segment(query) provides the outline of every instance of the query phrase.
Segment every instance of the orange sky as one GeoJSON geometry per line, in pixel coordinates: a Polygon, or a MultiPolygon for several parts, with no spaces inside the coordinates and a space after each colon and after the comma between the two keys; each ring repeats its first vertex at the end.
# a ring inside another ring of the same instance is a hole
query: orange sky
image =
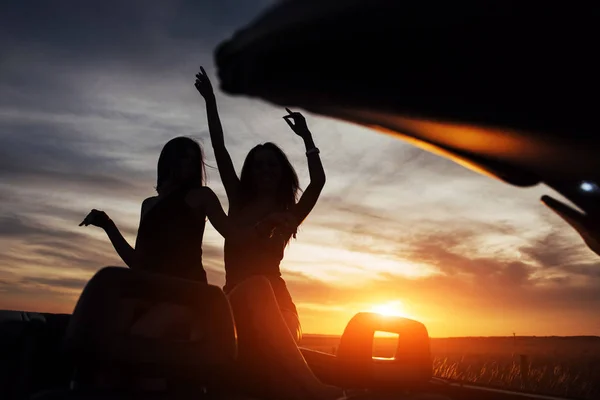
{"type": "MultiPolygon", "coordinates": [[[[105,210],[134,244],[141,201],[154,193],[156,159],[163,144],[176,135],[191,135],[204,144],[208,165],[215,166],[202,100],[193,87],[193,76],[202,63],[217,86],[212,59],[212,48],[271,1],[247,0],[234,7],[179,1],[149,5],[141,10],[119,1],[104,10],[89,10],[80,5],[15,9],[13,21],[3,25],[0,43],[6,56],[0,66],[0,255],[0,309],[70,312],[85,282],[103,265],[122,265],[102,231],[76,226],[92,207],[105,210]]],[[[340,334],[348,320],[357,312],[393,302],[404,313],[427,324],[431,336],[500,335],[600,335],[600,261],[563,222],[539,203],[540,195],[553,192],[543,187],[518,189],[480,175],[388,136],[363,128],[305,114],[326,168],[327,184],[318,203],[287,250],[281,271],[298,306],[305,333],[340,334]]],[[[227,97],[217,92],[227,144],[238,172],[249,149],[259,142],[274,141],[285,150],[298,172],[303,188],[309,181],[303,145],[282,120],[284,111],[254,100],[227,97]]],[[[222,240],[209,224],[203,245],[210,283],[223,286],[222,240]]],[[[216,170],[208,167],[209,183],[226,207],[226,198],[216,170]]]]}

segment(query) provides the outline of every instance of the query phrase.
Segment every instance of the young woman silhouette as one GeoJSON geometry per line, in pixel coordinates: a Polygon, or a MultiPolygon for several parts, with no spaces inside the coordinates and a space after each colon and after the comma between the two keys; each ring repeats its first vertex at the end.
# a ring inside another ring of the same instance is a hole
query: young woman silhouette
{"type": "Polygon", "coordinates": [[[270,214],[276,213],[281,221],[287,221],[285,228],[268,237],[238,237],[225,239],[225,259],[226,281],[224,289],[230,299],[238,331],[239,351],[239,360],[243,375],[250,381],[260,382],[253,389],[261,395],[270,395],[276,398],[337,398],[341,390],[323,384],[316,378],[306,363],[296,344],[301,338],[301,329],[297,311],[280,271],[280,265],[286,245],[295,233],[295,228],[303,222],[316,203],[325,183],[325,173],[311,134],[302,115],[288,110],[288,115],[283,117],[293,131],[304,140],[310,175],[310,183],[298,201],[299,184],[296,172],[281,149],[272,143],[257,145],[247,155],[239,179],[224,143],[224,137],[213,88],[202,66],[196,77],[195,86],[205,100],[210,134],[219,172],[229,200],[229,217],[240,226],[249,227],[259,224],[270,214]]]}

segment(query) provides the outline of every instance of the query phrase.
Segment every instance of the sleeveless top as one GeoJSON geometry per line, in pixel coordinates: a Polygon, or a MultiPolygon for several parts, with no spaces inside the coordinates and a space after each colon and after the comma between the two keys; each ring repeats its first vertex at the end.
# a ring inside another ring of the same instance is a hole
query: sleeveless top
{"type": "Polygon", "coordinates": [[[226,283],[223,289],[225,293],[229,293],[240,282],[250,277],[258,275],[266,277],[270,282],[281,310],[286,310],[297,314],[297,310],[294,304],[285,282],[281,277],[280,264],[284,254],[285,242],[281,237],[276,235],[272,238],[261,238],[257,237],[238,239],[225,239],[224,250],[224,256],[226,276],[226,283]]]}
{"type": "Polygon", "coordinates": [[[144,270],[207,283],[207,278],[202,261],[202,244],[205,227],[205,219],[200,217],[185,201],[188,189],[179,189],[170,193],[156,203],[148,212],[141,223],[136,240],[136,252],[139,252],[139,268],[144,270]]]}

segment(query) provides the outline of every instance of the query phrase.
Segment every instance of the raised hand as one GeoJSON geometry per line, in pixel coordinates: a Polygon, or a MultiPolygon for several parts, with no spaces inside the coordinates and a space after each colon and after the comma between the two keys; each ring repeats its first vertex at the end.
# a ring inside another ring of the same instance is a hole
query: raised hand
{"type": "Polygon", "coordinates": [[[78,226],[86,226],[91,225],[99,227],[104,229],[110,221],[110,219],[107,214],[103,211],[93,209],[84,219],[78,226]]]}
{"type": "Polygon", "coordinates": [[[196,74],[195,86],[199,93],[206,99],[215,95],[209,78],[202,66],[200,68],[200,72],[196,74]]]}
{"type": "Polygon", "coordinates": [[[289,115],[285,115],[283,118],[293,131],[298,135],[303,138],[308,134],[311,134],[307,126],[306,121],[304,117],[301,113],[297,112],[293,112],[287,108],[285,108],[289,115]]]}

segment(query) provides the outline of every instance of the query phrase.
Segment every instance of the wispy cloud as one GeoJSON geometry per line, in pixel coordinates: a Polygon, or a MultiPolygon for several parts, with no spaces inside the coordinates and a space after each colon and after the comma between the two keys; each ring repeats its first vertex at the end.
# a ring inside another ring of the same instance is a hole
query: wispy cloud
{"type": "MultiPolygon", "coordinates": [[[[92,207],[107,210],[129,241],[134,244],[142,199],[154,194],[156,161],[163,143],[176,135],[194,136],[204,144],[209,165],[216,165],[209,141],[203,101],[193,89],[193,76],[200,64],[204,65],[218,88],[212,63],[213,47],[273,2],[268,0],[207,2],[185,1],[159,2],[119,1],[40,3],[27,0],[4,3],[0,19],[0,299],[0,307],[70,312],[85,281],[103,265],[122,265],[104,234],[96,228],[76,226],[92,207]]],[[[322,197],[287,251],[281,268],[299,308],[306,332],[340,333],[351,314],[379,303],[400,299],[412,315],[425,321],[434,335],[499,334],[521,331],[536,334],[600,333],[600,322],[595,314],[600,304],[600,264],[572,230],[537,201],[546,188],[521,189],[484,177],[455,164],[368,129],[306,114],[324,162],[328,179],[322,197]]],[[[262,102],[217,94],[227,143],[238,171],[248,150],[259,142],[273,141],[282,146],[296,167],[303,187],[309,181],[303,145],[281,118],[285,112],[262,102]]],[[[224,284],[222,238],[208,225],[203,250],[210,283],[224,284]]],[[[227,206],[217,171],[209,168],[209,183],[227,206]]]]}

